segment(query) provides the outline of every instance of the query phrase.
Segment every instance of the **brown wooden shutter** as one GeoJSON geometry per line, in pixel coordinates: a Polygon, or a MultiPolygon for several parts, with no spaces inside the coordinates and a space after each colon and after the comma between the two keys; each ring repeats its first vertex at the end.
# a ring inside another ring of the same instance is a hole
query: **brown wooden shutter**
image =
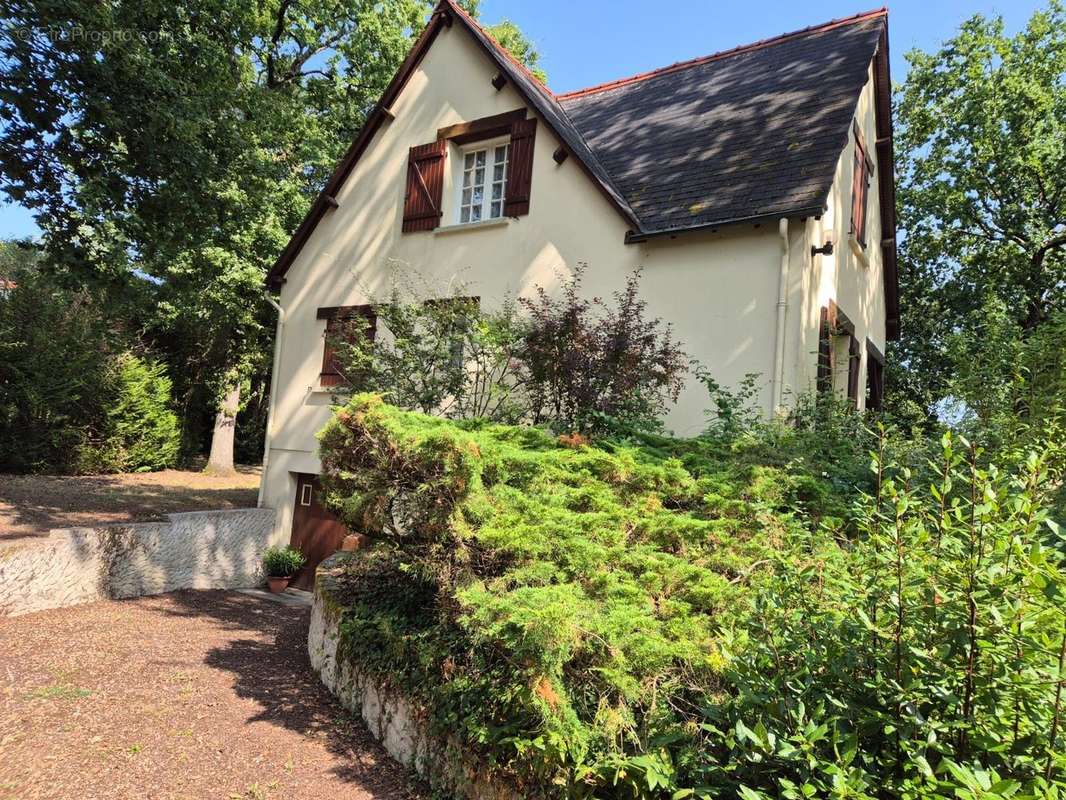
{"type": "Polygon", "coordinates": [[[873,344],[867,339],[867,387],[866,410],[882,411],[884,398],[884,358],[873,344]]]}
{"type": "Polygon", "coordinates": [[[849,338],[848,386],[847,393],[848,398],[857,405],[859,394],[859,373],[861,361],[861,353],[859,341],[852,334],[849,338]]]}
{"type": "Polygon", "coordinates": [[[512,123],[508,167],[505,195],[504,214],[508,216],[521,216],[529,213],[533,158],[537,119],[533,118],[520,120],[512,123]]]}
{"type": "Polygon", "coordinates": [[[407,232],[432,230],[440,225],[445,162],[447,142],[442,139],[434,142],[410,148],[406,183],[402,231],[407,232]]]}
{"type": "Polygon", "coordinates": [[[371,306],[351,306],[347,307],[318,308],[317,318],[327,320],[326,324],[322,366],[320,376],[320,386],[327,387],[342,385],[347,382],[337,366],[332,340],[345,323],[360,317],[365,320],[366,326],[364,334],[370,341],[374,341],[376,334],[376,315],[371,306]]]}
{"type": "Polygon", "coordinates": [[[862,246],[866,247],[867,207],[867,201],[871,167],[861,135],[856,127],[853,166],[851,232],[862,246]]]}
{"type": "Polygon", "coordinates": [[[819,326],[817,372],[817,389],[819,393],[828,393],[832,387],[831,321],[829,308],[824,306],[821,310],[819,326]]]}

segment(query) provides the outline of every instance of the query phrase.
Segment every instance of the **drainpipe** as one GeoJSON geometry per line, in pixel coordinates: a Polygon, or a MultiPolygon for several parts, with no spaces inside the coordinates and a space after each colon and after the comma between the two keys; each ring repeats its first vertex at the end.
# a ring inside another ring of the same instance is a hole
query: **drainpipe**
{"type": "Polygon", "coordinates": [[[268,409],[268,414],[264,442],[261,479],[257,503],[257,507],[263,507],[265,483],[267,477],[273,430],[277,389],[285,319],[285,310],[265,291],[263,297],[277,312],[276,334],[268,409]]]}
{"type": "Polygon", "coordinates": [[[785,351],[785,319],[787,304],[787,281],[790,255],[789,238],[789,222],[787,218],[780,218],[779,223],[779,233],[781,240],[781,259],[779,272],[778,295],[776,310],[776,333],[774,367],[772,386],[772,416],[776,416],[782,406],[785,351]]]}

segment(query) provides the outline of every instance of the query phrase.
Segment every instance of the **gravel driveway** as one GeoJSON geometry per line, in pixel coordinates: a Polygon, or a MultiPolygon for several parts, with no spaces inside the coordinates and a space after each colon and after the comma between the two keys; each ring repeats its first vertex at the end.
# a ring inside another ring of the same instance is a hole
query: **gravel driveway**
{"type": "Polygon", "coordinates": [[[307,608],[293,608],[232,592],[200,591],[58,609],[0,621],[0,799],[48,798],[168,800],[180,798],[267,799],[425,798],[421,789],[381,750],[362,725],[336,706],[309,666],[306,651],[307,608]]]}

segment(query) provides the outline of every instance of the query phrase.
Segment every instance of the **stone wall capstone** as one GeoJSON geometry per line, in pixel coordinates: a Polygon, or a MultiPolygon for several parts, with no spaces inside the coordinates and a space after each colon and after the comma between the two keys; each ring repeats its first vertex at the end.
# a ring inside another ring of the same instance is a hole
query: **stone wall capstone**
{"type": "Polygon", "coordinates": [[[260,583],[260,556],[267,546],[286,543],[275,541],[275,510],[266,508],[170,514],[167,521],[51,530],[48,536],[0,542],[0,618],[100,600],[127,598],[185,589],[215,589],[251,587],[260,583]]]}

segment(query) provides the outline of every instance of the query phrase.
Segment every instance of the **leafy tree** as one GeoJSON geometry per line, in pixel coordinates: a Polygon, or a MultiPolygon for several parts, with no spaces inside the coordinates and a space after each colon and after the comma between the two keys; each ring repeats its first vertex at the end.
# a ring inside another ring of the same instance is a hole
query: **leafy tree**
{"type": "Polygon", "coordinates": [[[97,400],[105,394],[108,362],[112,353],[112,335],[95,300],[87,291],[67,292],[50,285],[43,277],[23,268],[17,275],[18,288],[0,296],[0,470],[16,472],[83,472],[88,451],[103,423],[97,400]]]}
{"type": "MultiPolygon", "coordinates": [[[[540,55],[534,43],[527,38],[518,25],[509,19],[505,18],[494,24],[483,26],[488,33],[520,62],[525,65],[536,78],[542,83],[547,84],[547,74],[539,65],[540,55]]],[[[460,6],[476,19],[480,13],[481,0],[460,0],[460,6]]]]}
{"type": "Polygon", "coordinates": [[[233,426],[246,379],[268,369],[270,310],[261,300],[263,277],[406,53],[428,12],[426,0],[313,0],[299,4],[286,0],[244,5],[227,0],[197,0],[191,3],[77,0],[59,5],[41,0],[0,0],[0,172],[0,185],[11,199],[36,210],[51,264],[74,285],[89,282],[106,289],[109,302],[135,302],[138,325],[149,342],[166,353],[177,377],[186,439],[198,447],[203,404],[216,409],[210,468],[232,470],[233,426]]]}
{"type": "Polygon", "coordinates": [[[905,369],[889,371],[894,390],[889,396],[897,406],[913,401],[928,415],[949,390],[948,371],[943,368],[946,342],[962,320],[992,297],[1011,310],[1012,320],[1028,334],[1055,312],[1066,308],[1066,86],[1066,13],[1056,0],[1033,16],[1024,31],[1008,37],[1001,18],[971,17],[938,53],[909,52],[910,71],[896,98],[900,223],[903,233],[901,256],[902,305],[906,309],[904,339],[892,352],[905,369]]]}

